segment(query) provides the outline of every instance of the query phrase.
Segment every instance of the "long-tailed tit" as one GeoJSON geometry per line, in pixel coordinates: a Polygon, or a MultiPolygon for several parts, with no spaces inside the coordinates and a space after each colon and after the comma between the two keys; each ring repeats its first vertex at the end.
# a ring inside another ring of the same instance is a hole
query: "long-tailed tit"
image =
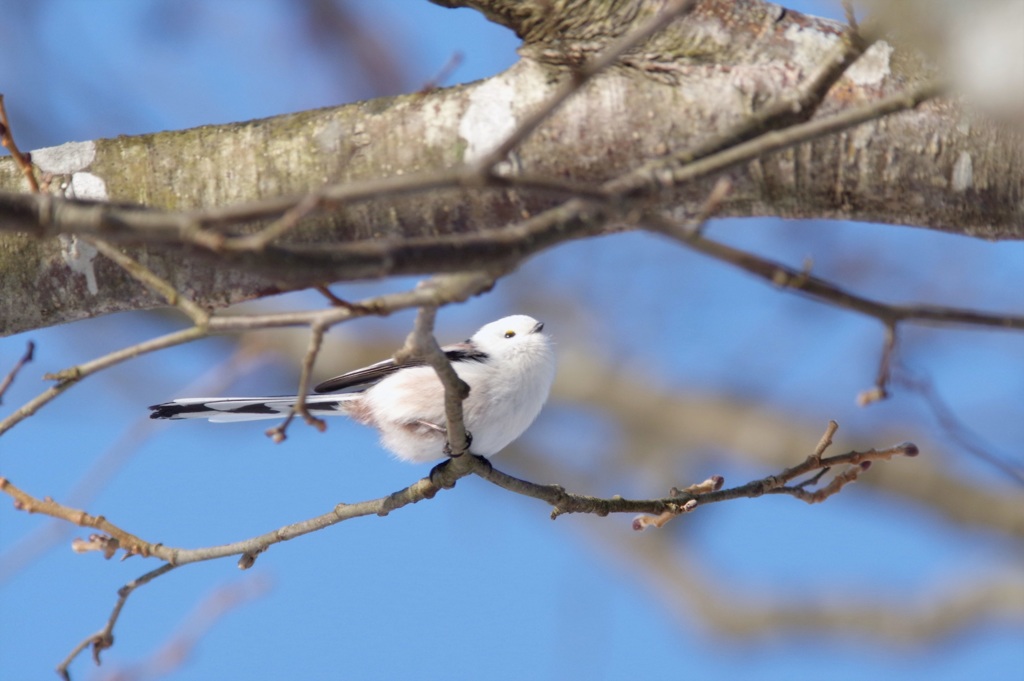
{"type": "MultiPolygon", "coordinates": [[[[547,398],[555,375],[555,358],[549,337],[543,333],[543,324],[530,317],[517,314],[485,325],[467,341],[442,348],[460,378],[470,386],[470,392],[463,404],[465,427],[472,437],[471,452],[490,457],[518,438],[535,419],[547,398]]],[[[390,359],[327,380],[314,388],[316,394],[306,398],[305,407],[314,415],[348,416],[380,431],[382,444],[400,459],[420,463],[443,457],[446,446],[446,423],[443,386],[433,369],[419,359],[398,363],[390,359]]],[[[296,404],[296,396],[279,397],[221,398],[186,398],[150,407],[154,419],[205,418],[215,422],[277,418],[288,415],[296,404]]]]}

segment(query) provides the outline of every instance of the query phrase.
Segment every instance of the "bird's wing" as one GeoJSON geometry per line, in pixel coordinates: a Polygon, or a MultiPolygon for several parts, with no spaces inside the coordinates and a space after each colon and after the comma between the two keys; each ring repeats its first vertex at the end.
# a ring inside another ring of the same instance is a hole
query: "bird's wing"
{"type": "Polygon", "coordinates": [[[363,368],[351,371],[327,380],[315,386],[314,392],[319,393],[333,392],[342,390],[355,391],[362,391],[375,384],[387,376],[403,368],[410,366],[423,365],[422,361],[411,361],[399,364],[392,359],[388,359],[363,368]]]}
{"type": "MultiPolygon", "coordinates": [[[[345,390],[352,392],[358,392],[366,389],[388,376],[402,369],[412,367],[423,366],[427,363],[421,359],[415,358],[397,364],[393,359],[384,360],[360,369],[354,370],[327,380],[317,385],[313,391],[317,393],[324,393],[345,390]]],[[[466,361],[485,361],[489,356],[477,349],[474,344],[468,341],[447,346],[442,348],[449,360],[454,363],[466,361]]]]}

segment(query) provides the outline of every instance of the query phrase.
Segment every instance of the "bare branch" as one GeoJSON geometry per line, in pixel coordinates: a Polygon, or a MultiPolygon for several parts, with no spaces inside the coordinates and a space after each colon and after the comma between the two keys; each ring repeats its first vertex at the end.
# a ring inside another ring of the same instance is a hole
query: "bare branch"
{"type": "Polygon", "coordinates": [[[801,270],[726,245],[695,234],[689,226],[676,223],[655,215],[649,215],[644,217],[651,230],[668,236],[691,249],[742,269],[779,287],[799,292],[839,308],[848,309],[875,318],[887,326],[910,321],[923,323],[979,326],[997,328],[1024,330],[1024,316],[992,314],[957,308],[928,305],[891,305],[850,292],[828,281],[801,270]]]}
{"type": "Polygon", "coordinates": [[[69,507],[49,499],[39,499],[21,490],[5,478],[0,477],[0,491],[14,498],[16,509],[62,519],[80,526],[95,528],[107,535],[106,539],[98,536],[76,544],[79,552],[98,551],[107,554],[115,541],[116,548],[124,552],[122,559],[132,556],[155,557],[176,566],[237,555],[257,556],[270,545],[289,540],[352,518],[374,515],[386,515],[392,511],[425,499],[433,498],[441,487],[431,480],[439,480],[447,487],[454,486],[455,481],[469,472],[441,466],[442,469],[388,496],[351,504],[340,503],[331,511],[319,516],[285,526],[259,536],[225,545],[196,549],[168,547],[161,543],[146,541],[110,522],[102,516],[93,516],[81,510],[69,507]]]}
{"type": "MultiPolygon", "coordinates": [[[[0,478],[0,490],[13,498],[17,509],[63,519],[81,526],[96,528],[109,537],[95,536],[76,545],[80,551],[101,551],[109,558],[120,548],[128,556],[156,557],[176,566],[234,555],[243,555],[246,568],[270,545],[291,539],[352,518],[373,514],[386,515],[393,510],[435,496],[438,490],[453,487],[457,479],[473,473],[506,490],[545,501],[554,507],[552,518],[567,513],[589,513],[603,516],[613,513],[679,514],[694,507],[744,497],[753,498],[768,494],[787,494],[810,503],[817,503],[836,493],[876,460],[888,460],[895,456],[917,456],[917,447],[909,442],[886,449],[847,453],[825,458],[817,450],[802,463],[775,475],[722,491],[723,480],[717,475],[701,485],[713,484],[712,488],[700,486],[679,490],[673,489],[670,498],[631,501],[618,496],[607,499],[568,493],[559,485],[541,485],[516,478],[494,469],[485,458],[465,455],[466,445],[450,459],[436,466],[428,477],[386,497],[350,504],[338,504],[333,511],[249,539],[220,546],[196,549],[175,548],[144,540],[118,527],[101,516],[94,516],[48,499],[38,499],[18,488],[5,478],[0,478]],[[814,471],[841,465],[852,467],[817,492],[806,491],[807,482],[790,486],[791,481],[814,471]]],[[[827,443],[836,426],[831,422],[821,443],[827,443]]],[[[412,333],[420,333],[425,327],[421,326],[412,333]]]]}
{"type": "Polygon", "coordinates": [[[969,429],[949,406],[927,378],[915,375],[908,367],[901,366],[896,374],[895,382],[923,398],[941,428],[950,438],[973,456],[1001,471],[1019,485],[1024,487],[1024,464],[1008,460],[993,453],[992,448],[983,442],[981,437],[969,429]]]}
{"type": "MultiPolygon", "coordinates": [[[[679,493],[663,499],[641,500],[630,500],[618,496],[606,499],[568,493],[559,485],[541,485],[516,478],[496,470],[480,459],[473,472],[490,482],[510,491],[542,500],[553,506],[552,519],[567,513],[587,513],[604,516],[610,513],[648,513],[659,515],[666,513],[677,514],[690,511],[693,507],[683,508],[692,501],[698,506],[740,498],[754,498],[767,494],[786,494],[810,503],[818,503],[841,490],[843,486],[853,481],[876,460],[888,460],[895,456],[917,456],[917,446],[908,442],[890,448],[861,452],[853,451],[823,459],[817,451],[800,464],[786,469],[780,473],[733,488],[693,493],[685,491],[672,490],[679,493]],[[824,488],[812,493],[805,490],[803,485],[787,485],[794,480],[822,468],[833,468],[840,465],[851,466],[824,488]]],[[[831,422],[825,437],[835,430],[831,422]]]]}
{"type": "MultiPolygon", "coordinates": [[[[128,597],[136,588],[180,565],[240,554],[239,567],[244,570],[252,566],[257,556],[270,546],[349,519],[372,514],[385,515],[396,509],[435,496],[438,490],[452,488],[458,479],[472,473],[510,491],[543,500],[554,506],[551,518],[566,513],[592,513],[603,516],[609,513],[636,512],[658,514],[656,519],[634,519],[633,528],[661,527],[673,516],[692,511],[698,506],[742,497],[756,497],[766,494],[786,494],[810,503],[817,503],[840,491],[876,460],[887,460],[897,455],[916,456],[917,447],[909,442],[884,450],[855,451],[827,458],[821,457],[837,427],[831,422],[814,452],[802,463],[778,474],[734,488],[722,490],[723,478],[715,476],[700,484],[681,490],[673,489],[669,498],[643,501],[628,500],[618,496],[605,499],[567,493],[562,487],[539,485],[496,471],[486,459],[467,455],[468,443],[454,444],[453,458],[433,468],[430,475],[389,496],[353,504],[338,504],[333,511],[244,541],[201,549],[180,549],[145,541],[121,529],[100,516],[91,516],[48,499],[37,499],[19,489],[4,478],[0,478],[0,490],[15,498],[15,508],[32,513],[40,513],[101,530],[104,535],[94,534],[86,541],[77,540],[74,546],[78,552],[101,551],[108,560],[122,549],[126,557],[134,555],[159,557],[167,563],[122,587],[109,620],[100,631],[84,639],[58,667],[58,672],[68,679],[67,667],[79,653],[91,646],[97,664],[101,652],[113,644],[113,628],[128,597]],[[848,469],[836,476],[824,487],[814,492],[807,491],[806,487],[821,477],[793,485],[786,484],[812,471],[830,469],[838,465],[849,465],[848,469]]],[[[435,311],[431,306],[423,307],[407,344],[417,351],[431,339],[435,311]]],[[[450,411],[452,403],[461,408],[461,397],[446,383],[446,392],[455,396],[446,403],[450,420],[461,419],[461,413],[450,411]]],[[[459,381],[444,355],[436,348],[451,374],[437,373],[447,381],[459,381]]],[[[449,420],[450,438],[457,436],[449,420]]]]}
{"type": "MultiPolygon", "coordinates": [[[[745,400],[732,395],[719,395],[702,391],[691,395],[661,388],[647,376],[595,359],[579,350],[565,354],[553,398],[619,421],[625,429],[623,439],[628,442],[645,442],[644,446],[623,455],[625,468],[645,471],[656,476],[678,475],[676,462],[651,453],[659,451],[719,451],[736,462],[766,470],[785,467],[792,459],[794,451],[813,450],[820,433],[814,432],[792,414],[781,411],[760,400],[745,400]],[[756,432],[760,435],[754,443],[747,434],[756,432]]],[[[929,440],[927,435],[918,431],[912,437],[923,451],[935,454],[915,460],[912,466],[889,465],[875,467],[861,480],[878,491],[939,515],[946,522],[1016,540],[1024,537],[1024,504],[1020,504],[1020,490],[1017,485],[1005,486],[966,477],[943,464],[958,457],[959,440],[944,433],[940,441],[929,440]]],[[[517,446],[516,455],[529,462],[529,477],[556,480],[564,477],[541,457],[530,456],[529,450],[517,446]]],[[[878,438],[895,440],[910,434],[903,432],[875,432],[872,428],[851,435],[860,442],[878,438]]],[[[898,385],[902,372],[896,371],[894,378],[898,385]]],[[[587,476],[581,483],[590,483],[592,476],[587,476]]]]}
{"type": "Polygon", "coordinates": [[[201,338],[207,335],[201,330],[195,327],[175,332],[113,352],[96,359],[44,377],[50,380],[55,380],[59,382],[23,405],[17,410],[0,422],[0,436],[25,419],[33,415],[40,409],[82,379],[99,371],[140,355],[189,342],[201,338]]]}
{"type": "Polygon", "coordinates": [[[309,390],[311,372],[322,345],[323,337],[327,327],[322,323],[315,323],[311,325],[309,346],[303,358],[295,406],[282,424],[268,430],[266,434],[273,439],[275,443],[282,443],[286,438],[286,429],[295,415],[299,415],[311,426],[323,433],[326,429],[326,424],[324,420],[313,416],[306,407],[306,400],[309,390]]]}
{"type": "MultiPolygon", "coordinates": [[[[169,673],[179,667],[210,629],[224,616],[247,601],[260,597],[269,590],[269,579],[251,579],[247,583],[226,585],[217,589],[196,606],[166,643],[148,659],[124,669],[111,671],[110,678],[128,679],[137,678],[155,678],[169,673]]],[[[88,638],[77,646],[56,670],[64,677],[68,679],[68,667],[75,657],[91,644],[94,650],[94,658],[98,661],[98,647],[109,648],[113,641],[112,631],[117,619],[112,616],[104,630],[88,638]]],[[[132,591],[143,584],[134,584],[132,591]]],[[[119,591],[119,601],[131,593],[122,597],[119,591]]]]}
{"type": "Polygon", "coordinates": [[[86,649],[91,647],[94,661],[98,666],[100,662],[100,654],[114,644],[113,629],[128,598],[138,587],[142,586],[174,569],[175,565],[168,563],[145,574],[121,587],[113,610],[104,627],[94,634],[87,637],[74,648],[65,659],[56,668],[57,673],[66,681],[70,681],[68,667],[75,658],[86,649]]]}
{"type": "Polygon", "coordinates": [[[43,377],[58,382],[0,422],[0,435],[9,430],[82,379],[109,367],[141,355],[193,341],[215,333],[284,326],[322,325],[326,328],[346,320],[367,315],[386,315],[398,310],[425,304],[438,304],[462,301],[489,289],[494,281],[492,276],[476,272],[437,276],[431,279],[431,285],[407,292],[385,295],[369,299],[351,307],[305,312],[211,318],[204,328],[194,327],[175,332],[116,351],[82,364],[43,377]]]}
{"type": "MultiPolygon", "coordinates": [[[[111,479],[131,458],[146,440],[160,431],[146,415],[140,414],[105,452],[95,459],[89,468],[67,493],[66,505],[80,508],[89,506],[111,479]]],[[[74,527],[60,519],[54,519],[23,537],[0,554],[0,586],[52,548],[67,541],[74,527]]],[[[217,365],[191,385],[183,389],[185,394],[219,394],[240,375],[253,371],[267,362],[267,353],[255,352],[243,345],[225,362],[217,365]]]]}
{"type": "Polygon", "coordinates": [[[877,377],[873,388],[858,394],[857,401],[859,405],[866,406],[876,401],[882,400],[888,397],[887,387],[890,380],[892,361],[897,342],[897,330],[895,321],[886,321],[885,326],[885,337],[877,377]]]}

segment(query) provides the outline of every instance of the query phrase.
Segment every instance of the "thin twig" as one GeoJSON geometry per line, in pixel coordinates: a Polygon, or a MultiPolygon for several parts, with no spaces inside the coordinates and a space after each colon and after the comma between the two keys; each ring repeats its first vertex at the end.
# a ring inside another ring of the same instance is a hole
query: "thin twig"
{"type": "MultiPolygon", "coordinates": [[[[209,549],[187,550],[171,549],[155,543],[152,555],[168,554],[167,564],[145,574],[121,588],[111,616],[100,631],[87,637],[77,645],[57,668],[57,672],[65,679],[69,681],[68,666],[85,649],[92,646],[94,658],[98,665],[100,652],[112,646],[114,641],[112,632],[127,599],[135,589],[183,564],[227,556],[241,554],[246,561],[239,566],[249,568],[257,556],[272,544],[291,539],[347,519],[374,514],[383,516],[401,507],[434,497],[439,490],[452,488],[458,479],[471,473],[470,465],[476,457],[464,456],[460,460],[447,462],[434,468],[429,477],[421,479],[406,488],[385,497],[355,504],[338,504],[333,511],[313,519],[290,525],[246,541],[209,549]]],[[[0,490],[9,491],[10,485],[0,477],[0,490]]]]}
{"type": "MultiPolygon", "coordinates": [[[[723,480],[719,475],[684,490],[673,489],[669,498],[648,500],[629,500],[618,496],[606,499],[568,493],[558,485],[540,485],[513,477],[494,469],[486,458],[464,455],[449,459],[432,469],[430,475],[388,496],[353,504],[338,504],[331,512],[232,544],[199,549],[179,549],[145,541],[121,529],[100,516],[91,516],[48,499],[37,499],[17,488],[6,479],[0,477],[0,490],[14,498],[16,507],[22,510],[40,513],[101,530],[107,537],[99,535],[79,544],[80,549],[102,551],[109,558],[121,549],[127,555],[155,556],[167,563],[122,587],[115,608],[103,629],[83,640],[58,667],[58,672],[67,679],[67,666],[81,652],[91,645],[97,662],[101,651],[111,646],[113,628],[128,597],[136,588],[180,565],[235,555],[241,555],[240,568],[250,567],[257,556],[271,546],[349,519],[373,514],[386,515],[394,510],[435,496],[438,491],[453,487],[458,479],[473,473],[509,491],[542,500],[553,506],[552,519],[564,513],[591,513],[603,516],[612,513],[654,513],[663,519],[646,525],[662,526],[672,516],[691,511],[698,506],[743,497],[756,497],[766,494],[786,494],[810,503],[817,503],[840,491],[874,461],[917,454],[917,447],[909,442],[884,450],[872,450],[822,458],[821,454],[831,441],[836,425],[831,422],[816,450],[802,463],[774,475],[738,487],[722,490],[723,480]],[[823,488],[813,492],[805,490],[811,480],[787,487],[788,482],[819,469],[829,469],[840,465],[851,466],[823,488]]],[[[421,336],[432,328],[433,315],[428,311],[411,335],[421,336]]],[[[424,342],[420,336],[410,341],[415,345],[424,342]]],[[[449,417],[453,422],[460,415],[451,413],[449,417]]]]}
{"type": "Polygon", "coordinates": [[[4,103],[4,95],[0,93],[0,145],[7,148],[15,162],[25,177],[33,194],[39,194],[41,190],[32,166],[30,154],[21,152],[14,139],[4,103]]]}
{"type": "Polygon", "coordinates": [[[833,438],[838,429],[838,424],[835,420],[830,420],[827,425],[826,429],[815,448],[812,456],[819,460],[824,453],[833,443],[833,438]]]}
{"type": "Polygon", "coordinates": [[[262,251],[271,243],[291,231],[306,217],[317,209],[323,201],[328,184],[319,189],[304,195],[297,203],[286,210],[281,216],[259,231],[250,235],[234,237],[226,240],[224,246],[235,250],[252,251],[262,251]]]}
{"type": "Polygon", "coordinates": [[[1024,463],[1009,461],[992,452],[992,448],[984,442],[983,438],[969,428],[961,421],[935,388],[933,384],[926,377],[915,375],[908,367],[900,366],[893,380],[899,385],[919,395],[927,404],[940,427],[945,431],[949,438],[973,456],[993,466],[1008,476],[1019,486],[1024,486],[1024,463]]]}
{"type": "Polygon", "coordinates": [[[219,620],[238,607],[267,593],[270,587],[270,580],[264,577],[250,579],[245,582],[225,585],[211,593],[192,609],[178,628],[158,650],[146,659],[128,666],[111,670],[106,679],[153,679],[163,677],[181,667],[203,638],[219,620]]]}
{"type": "Polygon", "coordinates": [[[856,402],[861,406],[866,406],[874,402],[886,399],[889,395],[887,386],[890,380],[891,366],[897,343],[897,322],[888,320],[885,324],[885,337],[877,375],[874,387],[859,394],[856,402]]]}
{"type": "Polygon", "coordinates": [[[194,325],[198,327],[205,327],[209,320],[211,314],[185,296],[180,293],[167,281],[156,274],[133,258],[122,252],[116,247],[101,239],[95,238],[84,239],[96,248],[99,252],[112,261],[133,278],[161,297],[170,305],[176,307],[190,318],[194,325]]]}
{"type": "Polygon", "coordinates": [[[193,327],[185,330],[175,332],[113,352],[96,359],[43,377],[58,382],[25,404],[0,422],[0,436],[25,419],[35,414],[38,410],[84,378],[97,372],[132,358],[148,353],[186,343],[208,335],[200,329],[193,327]]]}
{"type": "Polygon", "coordinates": [[[811,503],[819,502],[839,491],[844,484],[853,480],[872,461],[889,459],[895,456],[917,456],[917,446],[908,442],[882,450],[855,451],[824,458],[812,453],[805,461],[778,474],[732,488],[693,494],[685,493],[661,499],[631,500],[616,496],[608,499],[568,493],[559,485],[541,485],[516,478],[494,469],[484,461],[479,460],[473,472],[496,485],[513,492],[545,501],[553,507],[552,518],[568,513],[588,513],[602,516],[612,513],[649,513],[657,515],[667,512],[676,514],[692,510],[693,506],[686,507],[692,500],[699,506],[740,498],[754,498],[767,494],[787,494],[811,503]],[[822,468],[833,468],[842,465],[858,467],[858,472],[850,474],[850,479],[825,492],[808,493],[800,486],[786,486],[790,481],[822,468]]]}
{"type": "Polygon", "coordinates": [[[13,382],[17,375],[25,365],[33,360],[35,345],[33,341],[28,341],[25,353],[16,363],[0,383],[0,404],[3,404],[3,397],[13,382]]]}
{"type": "Polygon", "coordinates": [[[842,0],[841,4],[844,11],[844,16],[847,23],[851,30],[855,32],[859,32],[859,26],[856,18],[855,9],[851,0],[842,0]]]}
{"type": "Polygon", "coordinates": [[[307,424],[315,428],[320,432],[324,432],[327,426],[324,420],[313,416],[306,407],[306,401],[310,386],[310,379],[315,361],[320,351],[327,326],[322,323],[313,323],[310,328],[310,339],[308,348],[303,358],[295,405],[283,423],[266,431],[267,435],[273,439],[275,443],[282,443],[286,438],[286,430],[295,415],[301,416],[307,424]]]}
{"type": "Polygon", "coordinates": [[[141,355],[190,342],[217,333],[224,333],[261,328],[322,324],[326,328],[352,318],[370,315],[386,315],[396,311],[421,305],[463,301],[492,287],[495,276],[482,272],[462,272],[432,277],[430,286],[409,291],[383,295],[363,301],[349,308],[337,308],[308,312],[211,318],[205,328],[192,327],[121,349],[87,362],[44,376],[48,380],[54,380],[58,383],[35,397],[0,422],[0,436],[33,414],[82,379],[99,371],[141,355]]]}
{"type": "Polygon", "coordinates": [[[1024,330],[1024,316],[992,314],[959,308],[926,305],[893,305],[855,294],[815,275],[694,234],[689,225],[677,223],[661,216],[648,214],[644,218],[646,226],[651,231],[663,234],[696,251],[744,270],[769,282],[776,286],[798,292],[840,308],[847,309],[872,317],[887,325],[908,321],[946,325],[956,324],[1024,330]]]}
{"type": "Polygon", "coordinates": [[[337,296],[325,285],[320,285],[312,288],[315,290],[326,298],[333,307],[352,308],[353,304],[337,296]]]}
{"type": "Polygon", "coordinates": [[[418,94],[426,94],[442,86],[462,63],[464,58],[463,54],[459,51],[455,51],[448,60],[435,75],[425,82],[418,90],[418,94]]]}
{"type": "Polygon", "coordinates": [[[121,587],[118,591],[118,597],[112,612],[106,623],[102,629],[81,641],[57,667],[56,672],[66,681],[70,681],[68,666],[80,653],[91,646],[94,661],[99,666],[101,652],[114,644],[113,629],[129,596],[139,587],[174,569],[176,566],[168,563],[144,574],[121,587]]]}

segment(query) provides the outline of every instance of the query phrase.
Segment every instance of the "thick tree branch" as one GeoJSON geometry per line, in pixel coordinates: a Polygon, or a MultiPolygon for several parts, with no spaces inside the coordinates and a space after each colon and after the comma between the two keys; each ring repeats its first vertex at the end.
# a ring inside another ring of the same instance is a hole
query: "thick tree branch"
{"type": "MultiPolygon", "coordinates": [[[[145,230],[146,249],[131,256],[202,307],[334,280],[470,268],[503,268],[557,241],[536,241],[510,255],[505,232],[525,214],[537,215],[585,187],[612,181],[661,158],[647,207],[683,212],[706,192],[696,168],[671,166],[708,140],[730,135],[732,144],[781,121],[786,105],[793,120],[817,110],[822,118],[889,97],[923,81],[920,73],[898,71],[891,47],[882,43],[867,51],[839,82],[833,82],[860,49],[833,24],[788,12],[778,15],[762,2],[703,0],[696,10],[588,82],[516,148],[508,173],[484,178],[464,168],[498,142],[529,131],[530,114],[557,100],[555,82],[572,82],[576,69],[616,38],[652,19],[638,0],[613,10],[615,31],[574,54],[576,24],[564,26],[561,62],[531,41],[525,59],[507,72],[479,84],[390,100],[387,107],[360,105],[219,128],[88,143],[36,153],[34,159],[66,194],[171,211],[177,220],[168,230],[167,215],[128,208],[28,203],[13,194],[0,195],[0,223],[39,234],[49,224],[102,226],[102,238],[114,239],[131,222],[164,221],[145,230]],[[241,182],[231,192],[236,208],[207,181],[209,171],[180,163],[180,158],[232,158],[230,171],[241,182]],[[254,240],[249,233],[305,201],[302,222],[286,220],[254,240]],[[219,210],[232,219],[257,221],[240,232],[210,231],[219,210]],[[151,242],[184,237],[220,253],[196,259],[192,248],[151,242]],[[304,147],[301,154],[268,157],[258,150],[287,142],[304,147]],[[423,142],[403,147],[401,162],[383,141],[398,138],[423,142]],[[298,244],[345,244],[334,255],[298,244]],[[698,42],[698,35],[730,36],[718,46],[698,42]],[[291,252],[268,240],[283,234],[293,241],[291,252]],[[324,190],[322,177],[338,178],[338,190],[324,190]],[[793,82],[815,85],[794,98],[793,82]],[[160,168],[175,168],[174,178],[153,174],[160,168]],[[481,108],[504,101],[500,114],[481,108]],[[144,149],[149,162],[140,166],[136,159],[144,149]],[[628,111],[608,104],[629,101],[628,111]]],[[[923,225],[992,237],[1019,237],[1024,147],[1007,143],[1004,131],[975,122],[967,135],[960,123],[964,112],[946,100],[891,118],[757,159],[739,158],[732,165],[734,187],[720,214],[840,217],[923,225]]],[[[9,332],[111,310],[150,307],[163,301],[126,285],[124,276],[65,241],[3,235],[0,284],[14,301],[29,291],[57,302],[44,307],[0,303],[0,331],[9,332]]],[[[614,211],[584,228],[564,230],[579,236],[622,229],[614,211]]],[[[0,161],[0,188],[16,189],[21,175],[0,161]]],[[[523,3],[522,28],[537,18],[538,3],[523,3]]]]}

